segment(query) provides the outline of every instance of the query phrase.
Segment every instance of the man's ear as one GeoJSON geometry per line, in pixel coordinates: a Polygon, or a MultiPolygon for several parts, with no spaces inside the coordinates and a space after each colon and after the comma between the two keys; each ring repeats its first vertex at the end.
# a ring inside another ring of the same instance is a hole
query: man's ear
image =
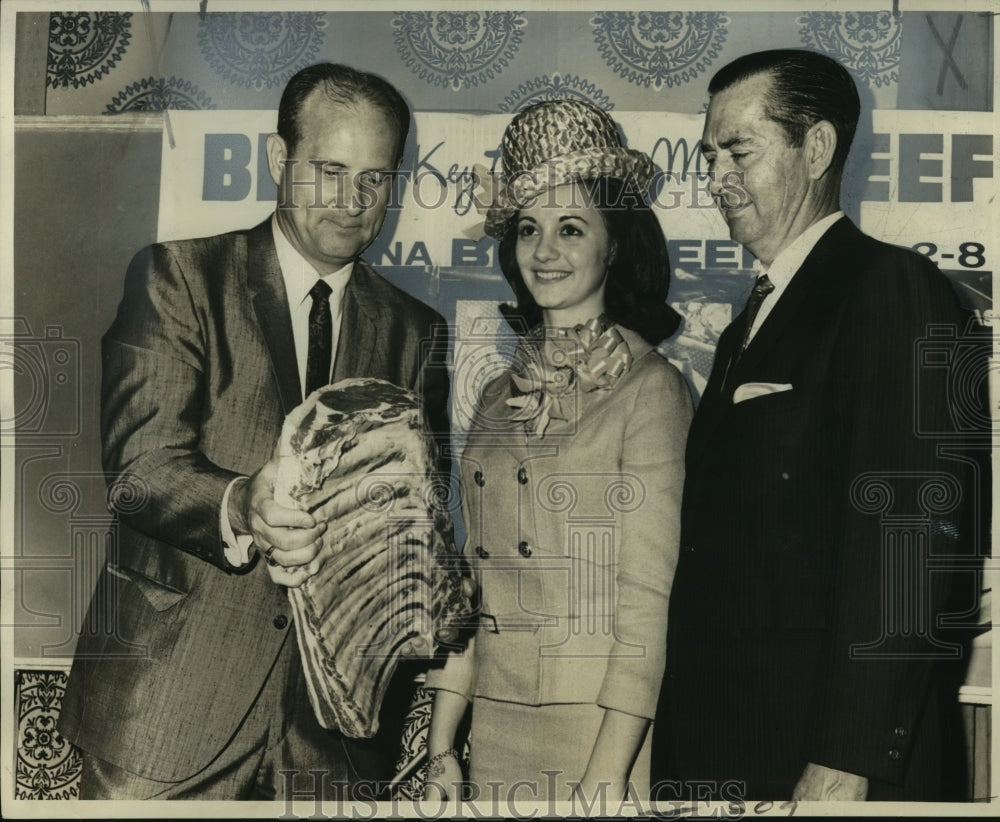
{"type": "Polygon", "coordinates": [[[807,131],[805,140],[806,154],[809,164],[810,179],[818,180],[823,177],[832,164],[837,144],[837,135],[833,124],[826,120],[820,120],[807,131]]]}
{"type": "Polygon", "coordinates": [[[276,133],[270,133],[266,140],[266,149],[269,173],[275,185],[280,187],[285,169],[285,162],[287,158],[287,148],[285,140],[276,133]]]}

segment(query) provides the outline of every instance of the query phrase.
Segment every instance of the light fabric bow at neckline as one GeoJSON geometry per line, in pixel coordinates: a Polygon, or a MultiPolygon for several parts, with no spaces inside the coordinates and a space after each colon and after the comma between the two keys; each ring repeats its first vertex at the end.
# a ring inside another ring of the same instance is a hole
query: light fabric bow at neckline
{"type": "Polygon", "coordinates": [[[575,417],[578,405],[578,393],[611,389],[631,367],[634,358],[619,329],[602,316],[570,328],[539,328],[532,332],[515,354],[511,375],[517,393],[505,402],[515,410],[510,419],[523,423],[528,433],[542,438],[551,420],[569,421],[575,417]]]}

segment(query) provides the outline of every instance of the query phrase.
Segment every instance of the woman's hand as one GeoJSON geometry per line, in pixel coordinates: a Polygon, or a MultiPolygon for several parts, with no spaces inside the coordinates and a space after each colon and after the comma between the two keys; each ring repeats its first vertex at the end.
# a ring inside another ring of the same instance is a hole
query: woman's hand
{"type": "Polygon", "coordinates": [[[452,800],[460,797],[460,784],[464,780],[455,746],[456,730],[468,707],[468,701],[459,694],[438,688],[435,695],[427,739],[428,758],[425,779],[424,799],[452,800]]]}
{"type": "Polygon", "coordinates": [[[425,781],[424,799],[451,800],[458,798],[463,777],[455,750],[450,749],[430,758],[428,763],[425,781]]]}

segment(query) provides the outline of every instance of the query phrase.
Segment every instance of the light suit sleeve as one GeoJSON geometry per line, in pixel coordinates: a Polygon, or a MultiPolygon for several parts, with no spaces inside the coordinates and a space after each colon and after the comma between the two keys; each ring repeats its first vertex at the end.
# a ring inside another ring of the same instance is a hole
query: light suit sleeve
{"type": "Polygon", "coordinates": [[[637,392],[623,435],[620,469],[627,484],[638,482],[640,500],[634,509],[624,501],[620,542],[617,549],[615,580],[616,605],[614,623],[615,637],[598,701],[602,707],[653,719],[655,712],[666,659],[667,610],[679,548],[681,503],[684,480],[684,457],[686,438],[693,411],[689,387],[675,368],[654,354],[637,392]]]}

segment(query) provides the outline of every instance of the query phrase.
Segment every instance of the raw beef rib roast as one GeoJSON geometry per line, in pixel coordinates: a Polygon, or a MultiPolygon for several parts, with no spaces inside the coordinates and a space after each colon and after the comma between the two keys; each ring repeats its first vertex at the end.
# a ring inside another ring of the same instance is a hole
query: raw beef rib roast
{"type": "Polygon", "coordinates": [[[319,570],[300,587],[289,589],[301,655],[314,711],[321,724],[352,737],[371,737],[378,729],[378,714],[384,693],[401,654],[431,657],[441,633],[469,623],[469,601],[462,593],[463,562],[455,550],[452,521],[434,490],[436,443],[424,429],[417,395],[382,380],[355,377],[318,390],[287,416],[281,435],[281,458],[275,493],[278,503],[305,510],[327,523],[319,570]]]}

